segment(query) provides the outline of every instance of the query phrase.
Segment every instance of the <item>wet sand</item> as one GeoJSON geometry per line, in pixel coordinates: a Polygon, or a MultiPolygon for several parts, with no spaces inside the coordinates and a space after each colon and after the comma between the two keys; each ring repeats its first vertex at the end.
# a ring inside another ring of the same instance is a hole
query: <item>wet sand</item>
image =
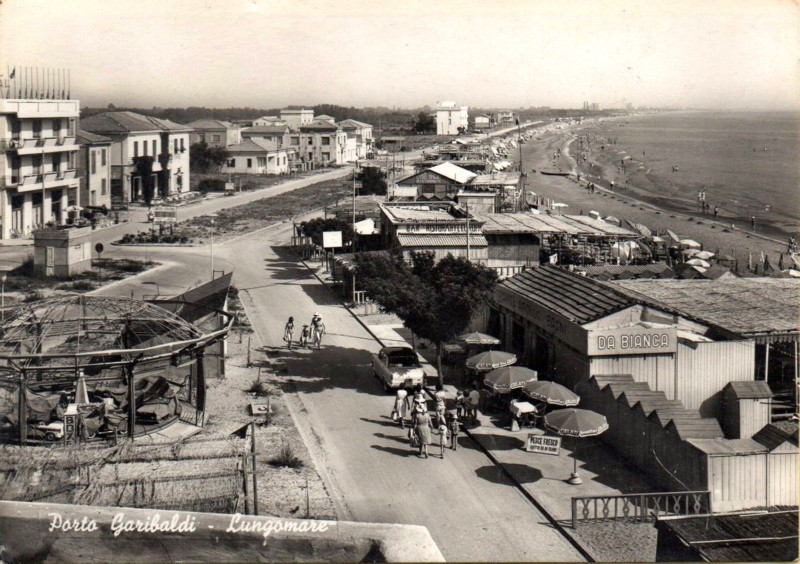
{"type": "MultiPolygon", "coordinates": [[[[665,196],[657,196],[630,183],[627,189],[617,185],[610,191],[610,179],[615,177],[616,170],[611,171],[595,160],[593,168],[582,171],[580,184],[575,176],[569,177],[545,175],[531,170],[556,170],[578,172],[577,164],[570,154],[577,133],[570,128],[558,129],[551,125],[541,129],[524,145],[522,150],[523,168],[527,174],[527,189],[545,198],[568,204],[568,208],[561,208],[563,214],[570,215],[588,214],[592,209],[604,217],[608,216],[643,224],[652,230],[664,231],[670,229],[682,238],[690,238],[702,243],[705,250],[731,255],[739,260],[739,274],[746,275],[749,254],[754,265],[760,261],[762,252],[768,257],[771,265],[776,269],[780,254],[787,251],[787,236],[776,228],[757,224],[754,234],[748,221],[743,218],[725,217],[713,218],[713,214],[704,214],[690,203],[665,196]],[[593,195],[586,190],[587,177],[598,186],[593,195]],[[553,154],[560,150],[560,157],[554,159],[553,154]]],[[[791,260],[784,256],[784,266],[788,267],[791,260]]],[[[519,153],[508,155],[518,161],[519,153]]]]}

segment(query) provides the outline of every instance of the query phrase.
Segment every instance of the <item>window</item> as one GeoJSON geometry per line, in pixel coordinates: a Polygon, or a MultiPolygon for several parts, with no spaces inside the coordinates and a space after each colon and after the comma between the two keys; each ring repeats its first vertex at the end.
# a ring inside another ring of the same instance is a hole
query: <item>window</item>
{"type": "Polygon", "coordinates": [[[330,153],[328,152],[323,152],[322,154],[321,152],[322,160],[325,161],[329,161],[330,159],[330,153]]]}
{"type": "Polygon", "coordinates": [[[54,119],[52,122],[52,127],[54,136],[58,136],[60,133],[62,127],[61,124],[61,120],[59,119],[54,119]]]}
{"type": "Polygon", "coordinates": [[[299,138],[298,136],[294,136],[290,138],[290,144],[296,146],[300,144],[299,138]]]}
{"type": "Polygon", "coordinates": [[[91,158],[91,174],[96,174],[97,170],[96,171],[97,159],[97,152],[92,150],[90,154],[91,158]]]}
{"type": "Polygon", "coordinates": [[[314,138],[310,137],[308,139],[308,145],[313,145],[313,139],[314,138]]]}
{"type": "Polygon", "coordinates": [[[257,157],[257,163],[259,167],[265,167],[267,163],[266,161],[266,157],[257,157]]]}
{"type": "Polygon", "coordinates": [[[235,168],[235,159],[229,159],[227,164],[228,168],[235,168]]]}
{"type": "Polygon", "coordinates": [[[322,137],[321,139],[322,143],[320,143],[324,146],[328,146],[331,144],[331,140],[330,137],[322,137]]]}
{"type": "Polygon", "coordinates": [[[143,141],[142,143],[143,147],[143,156],[148,156],[148,145],[147,141],[143,141]]]}
{"type": "MultiPolygon", "coordinates": [[[[174,148],[173,153],[177,153],[179,148],[178,145],[178,139],[174,139],[174,148]]],[[[204,140],[204,136],[201,136],[201,140],[205,141],[204,140]]]]}
{"type": "Polygon", "coordinates": [[[153,156],[156,156],[158,152],[157,151],[157,140],[153,140],[152,143],[152,152],[153,156]]]}
{"type": "Polygon", "coordinates": [[[212,136],[212,142],[217,143],[219,143],[221,140],[221,136],[217,134],[213,135],[212,136]]]}
{"type": "Polygon", "coordinates": [[[184,138],[181,138],[180,141],[180,148],[181,152],[185,151],[184,138]]]}
{"type": "Polygon", "coordinates": [[[33,134],[33,138],[37,139],[41,137],[42,125],[42,124],[41,120],[34,120],[32,126],[33,134]]]}
{"type": "Polygon", "coordinates": [[[252,158],[247,158],[247,169],[252,168],[252,158]]]}
{"type": "Polygon", "coordinates": [[[106,195],[107,193],[107,179],[102,177],[101,182],[101,195],[106,195]]]}
{"type": "Polygon", "coordinates": [[[134,141],[133,145],[134,153],[134,157],[138,157],[139,156],[138,152],[139,153],[138,149],[139,149],[138,141],[134,141]]]}
{"type": "Polygon", "coordinates": [[[101,166],[105,167],[107,164],[107,156],[106,149],[102,149],[101,152],[101,166]]]}

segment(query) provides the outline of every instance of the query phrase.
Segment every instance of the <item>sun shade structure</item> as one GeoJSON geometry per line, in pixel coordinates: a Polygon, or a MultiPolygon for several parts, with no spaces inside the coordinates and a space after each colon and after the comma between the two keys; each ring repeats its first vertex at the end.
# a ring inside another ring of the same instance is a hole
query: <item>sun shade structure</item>
{"type": "Polygon", "coordinates": [[[536,382],[537,376],[537,372],[527,368],[515,366],[507,366],[493,370],[485,375],[484,384],[490,387],[498,393],[507,393],[514,389],[521,388],[528,383],[536,382]]]}
{"type": "Polygon", "coordinates": [[[65,413],[74,412],[77,439],[90,439],[102,434],[128,436],[144,434],[178,420],[199,426],[204,423],[205,391],[204,353],[206,348],[225,337],[233,322],[233,315],[200,304],[166,300],[153,303],[126,298],[74,295],[47,299],[19,306],[8,314],[0,328],[0,442],[32,443],[65,439],[69,434],[65,413]],[[212,328],[206,332],[201,326],[212,328]]]}
{"type": "Polygon", "coordinates": [[[493,336],[477,332],[473,332],[458,336],[456,340],[472,345],[498,345],[501,341],[493,336]]]}
{"type": "Polygon", "coordinates": [[[580,397],[562,385],[549,381],[528,382],[524,387],[523,393],[535,400],[542,401],[549,405],[568,406],[574,406],[579,404],[580,397]]]}
{"type": "Polygon", "coordinates": [[[466,366],[471,369],[487,371],[506,366],[516,363],[517,357],[513,354],[501,351],[487,351],[473,356],[467,359],[466,366]]]}
{"type": "Polygon", "coordinates": [[[609,428],[606,418],[600,414],[589,410],[572,408],[555,411],[545,415],[544,422],[546,428],[551,431],[563,436],[580,437],[580,438],[599,435],[609,428]]]}

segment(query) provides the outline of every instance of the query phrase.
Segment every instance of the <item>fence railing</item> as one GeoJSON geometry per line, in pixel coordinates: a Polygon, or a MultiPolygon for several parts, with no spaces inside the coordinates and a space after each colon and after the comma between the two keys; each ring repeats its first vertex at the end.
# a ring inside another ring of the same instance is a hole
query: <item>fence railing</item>
{"type": "Polygon", "coordinates": [[[572,525],[575,529],[579,523],[587,523],[591,521],[615,521],[620,520],[645,522],[661,515],[698,515],[710,512],[710,491],[688,491],[686,492],[668,492],[627,494],[608,496],[572,497],[572,525]]]}

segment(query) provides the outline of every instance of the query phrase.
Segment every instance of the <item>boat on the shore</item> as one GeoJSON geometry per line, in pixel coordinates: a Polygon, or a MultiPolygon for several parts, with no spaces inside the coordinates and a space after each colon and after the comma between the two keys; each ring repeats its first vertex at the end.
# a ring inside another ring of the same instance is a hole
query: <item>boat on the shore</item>
{"type": "Polygon", "coordinates": [[[561,176],[565,177],[570,176],[571,172],[570,171],[566,171],[544,170],[539,170],[540,174],[547,175],[557,176],[561,176]]]}

